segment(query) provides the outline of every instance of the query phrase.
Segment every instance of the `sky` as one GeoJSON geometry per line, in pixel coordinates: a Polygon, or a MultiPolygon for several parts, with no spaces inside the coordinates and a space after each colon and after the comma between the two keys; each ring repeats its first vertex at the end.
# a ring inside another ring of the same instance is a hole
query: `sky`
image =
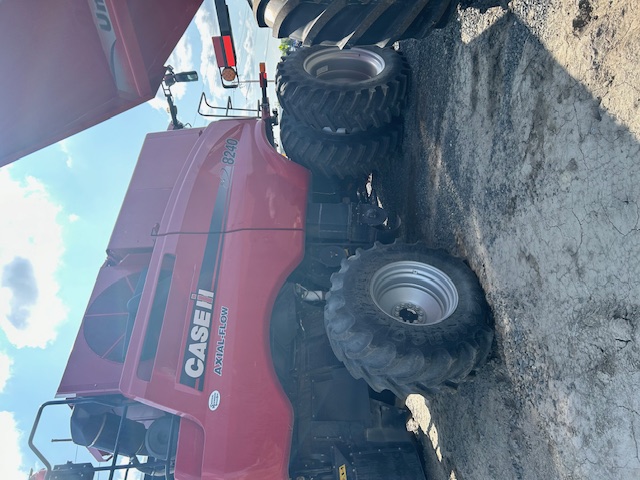
{"type": "MultiPolygon", "coordinates": [[[[98,271],[105,258],[105,250],[140,149],[146,133],[167,129],[169,119],[164,98],[160,95],[149,102],[0,169],[0,356],[0,422],[3,434],[3,446],[0,450],[0,462],[3,480],[25,480],[31,468],[38,470],[41,466],[26,444],[38,407],[54,397],[98,271]]],[[[237,90],[223,90],[218,77],[211,40],[217,29],[213,0],[206,0],[167,62],[177,71],[196,70],[200,76],[200,82],[175,85],[172,89],[181,121],[194,127],[206,125],[209,121],[196,113],[201,92],[205,92],[211,104],[224,106],[230,93],[235,107],[255,107],[260,91],[255,84],[244,84],[237,90]]],[[[266,60],[268,77],[273,79],[279,55],[279,40],[272,38],[269,30],[257,28],[246,1],[229,2],[241,80],[257,79],[258,62],[266,60]]],[[[68,444],[52,446],[50,438],[69,438],[69,413],[60,407],[43,418],[36,441],[60,463],[74,459],[68,444]],[[59,457],[59,450],[65,450],[66,457],[59,457]]],[[[277,102],[271,88],[272,105],[277,102]]]]}

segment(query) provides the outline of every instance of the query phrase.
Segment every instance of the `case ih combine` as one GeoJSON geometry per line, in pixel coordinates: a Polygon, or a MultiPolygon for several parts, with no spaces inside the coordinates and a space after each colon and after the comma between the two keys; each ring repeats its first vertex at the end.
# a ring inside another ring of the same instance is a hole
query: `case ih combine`
{"type": "MultiPolygon", "coordinates": [[[[270,129],[277,120],[269,111],[263,74],[263,117],[222,120],[201,128],[182,129],[174,110],[171,129],[147,135],[118,218],[55,400],[40,407],[29,443],[46,467],[34,479],[78,480],[137,469],[148,479],[424,479],[417,448],[405,427],[406,414],[396,403],[411,392],[428,393],[455,386],[486,359],[492,337],[487,304],[477,279],[463,261],[425,247],[394,242],[389,220],[375,195],[363,188],[369,173],[399,148],[398,122],[409,77],[404,59],[387,45],[399,38],[419,37],[444,24],[457,7],[457,0],[403,1],[250,0],[258,24],[306,43],[306,47],[285,57],[277,69],[277,92],[284,111],[281,139],[290,159],[275,152],[270,129]],[[43,410],[54,405],[69,418],[73,443],[87,448],[96,462],[52,464],[33,443],[43,410]]],[[[19,116],[1,120],[4,137],[0,150],[4,164],[152,98],[163,79],[165,88],[183,78],[163,65],[202,1],[61,0],[31,8],[19,0],[5,0],[0,7],[3,44],[33,45],[33,55],[3,50],[3,64],[15,66],[15,74],[1,78],[2,92],[29,91],[2,101],[19,116]]],[[[216,49],[224,80],[233,82],[233,47],[225,1],[216,0],[222,34],[216,49]]]]}

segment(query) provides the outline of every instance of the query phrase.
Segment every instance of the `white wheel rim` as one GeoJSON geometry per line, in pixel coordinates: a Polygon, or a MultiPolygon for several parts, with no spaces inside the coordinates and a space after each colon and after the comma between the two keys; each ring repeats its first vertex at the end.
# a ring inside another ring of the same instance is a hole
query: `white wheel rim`
{"type": "Polygon", "coordinates": [[[326,48],[312,53],[304,62],[303,67],[308,74],[318,79],[338,84],[346,84],[370,80],[384,71],[386,64],[383,58],[373,51],[357,48],[348,49],[326,48]]]}
{"type": "Polygon", "coordinates": [[[459,301],[457,289],[449,276],[439,269],[424,263],[412,261],[402,261],[388,264],[375,272],[370,283],[370,294],[377,307],[387,315],[399,322],[418,326],[425,325],[432,325],[442,322],[455,312],[459,301]]]}

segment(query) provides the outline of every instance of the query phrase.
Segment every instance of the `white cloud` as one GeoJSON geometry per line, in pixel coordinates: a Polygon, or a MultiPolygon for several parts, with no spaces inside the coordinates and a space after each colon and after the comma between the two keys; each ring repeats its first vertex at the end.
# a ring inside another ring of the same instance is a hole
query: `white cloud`
{"type": "Polygon", "coordinates": [[[222,86],[220,80],[211,37],[220,34],[214,30],[213,25],[217,25],[213,12],[204,4],[198,11],[195,17],[195,24],[200,36],[200,42],[202,49],[201,54],[199,75],[200,73],[203,82],[208,89],[208,95],[214,97],[215,104],[226,98],[225,90],[222,86]]]}
{"type": "Polygon", "coordinates": [[[161,92],[161,90],[159,90],[155,97],[147,102],[148,105],[157,110],[162,111],[168,111],[167,109],[168,105],[166,100],[164,96],[161,92]]]}
{"type": "Polygon", "coordinates": [[[64,249],[62,238],[62,229],[57,217],[63,210],[49,195],[44,186],[35,178],[27,177],[22,183],[12,179],[7,168],[0,170],[0,205],[4,207],[0,217],[0,231],[4,233],[0,246],[0,326],[10,343],[17,347],[45,347],[47,343],[55,339],[57,327],[66,319],[67,310],[58,296],[59,286],[55,277],[64,249]]]}
{"type": "Polygon", "coordinates": [[[24,480],[28,477],[28,472],[22,470],[22,464],[23,460],[20,448],[20,444],[22,433],[18,428],[12,412],[0,411],[0,425],[2,425],[2,445],[0,449],[0,464],[2,471],[2,478],[8,480],[24,480]]]}
{"type": "MultiPolygon", "coordinates": [[[[254,37],[256,32],[252,17],[245,19],[244,27],[245,35],[245,39],[243,43],[243,47],[245,51],[244,54],[250,59],[249,64],[254,62],[255,53],[259,46],[255,46],[255,41],[254,37]]],[[[264,45],[260,45],[259,47],[264,47],[264,45]]]]}
{"type": "Polygon", "coordinates": [[[59,141],[57,145],[59,146],[61,150],[66,156],[67,157],[65,163],[68,168],[72,167],[74,162],[70,152],[69,144],[69,140],[68,139],[64,139],[60,141],[59,141]]]}
{"type": "MultiPolygon", "coordinates": [[[[252,23],[252,18],[245,19],[245,29],[246,35],[242,47],[242,57],[244,61],[241,71],[245,80],[257,80],[259,73],[258,69],[259,62],[266,61],[266,58],[260,58],[258,62],[256,58],[255,52],[257,48],[254,37],[255,33],[255,28],[252,23]]],[[[261,93],[258,83],[242,84],[242,88],[243,93],[247,99],[260,98],[261,93]]]]}
{"type": "Polygon", "coordinates": [[[0,394],[4,391],[5,386],[11,375],[11,368],[13,364],[13,360],[7,355],[3,352],[0,352],[0,394]]]}
{"type": "MultiPolygon", "coordinates": [[[[193,53],[192,46],[188,38],[188,31],[186,31],[167,60],[166,65],[172,66],[175,73],[194,70],[193,53]]],[[[167,111],[167,102],[161,87],[154,98],[147,102],[149,105],[158,110],[167,111]]],[[[184,96],[187,87],[185,83],[176,83],[170,89],[175,100],[178,100],[184,96]]]]}
{"type": "Polygon", "coordinates": [[[77,222],[80,218],[77,214],[69,214],[67,218],[68,218],[69,223],[73,223],[77,222]]]}
{"type": "MultiPolygon", "coordinates": [[[[144,474],[136,469],[132,469],[128,471],[124,470],[119,470],[118,476],[118,480],[144,480],[144,474]]],[[[118,460],[118,465],[126,465],[129,463],[129,459],[126,457],[120,457],[118,460]]],[[[146,457],[144,457],[139,460],[144,461],[146,457]]]]}

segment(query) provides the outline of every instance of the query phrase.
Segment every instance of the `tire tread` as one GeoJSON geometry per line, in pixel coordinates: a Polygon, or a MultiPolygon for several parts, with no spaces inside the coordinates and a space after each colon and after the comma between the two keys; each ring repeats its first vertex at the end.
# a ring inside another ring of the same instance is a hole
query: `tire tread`
{"type": "Polygon", "coordinates": [[[304,61],[312,54],[325,47],[313,47],[295,51],[284,57],[278,65],[276,75],[276,91],[279,102],[285,112],[296,119],[316,129],[329,128],[335,131],[343,128],[349,131],[363,131],[373,127],[380,128],[402,113],[409,85],[410,69],[407,61],[401,54],[390,49],[380,49],[376,47],[365,47],[383,58],[386,66],[383,72],[369,81],[346,84],[339,84],[320,80],[307,73],[304,68],[304,61]]]}
{"type": "Polygon", "coordinates": [[[396,0],[392,2],[381,0],[292,0],[284,1],[252,0],[254,15],[260,26],[272,26],[274,37],[281,38],[288,37],[300,41],[306,46],[323,44],[344,47],[368,45],[391,46],[395,41],[411,38],[423,38],[435,29],[442,28],[448,24],[456,10],[460,0],[396,0]],[[267,18],[273,18],[273,25],[268,25],[267,18]]]}
{"type": "Polygon", "coordinates": [[[283,149],[292,160],[308,168],[312,173],[334,178],[343,179],[347,177],[363,178],[377,168],[392,155],[396,155],[401,143],[400,126],[395,124],[365,132],[341,135],[312,129],[292,119],[286,113],[281,120],[280,136],[283,149]]]}
{"type": "Polygon", "coordinates": [[[431,250],[419,244],[409,245],[397,242],[391,245],[378,244],[366,251],[358,250],[355,255],[343,261],[340,271],[332,275],[332,286],[325,308],[325,326],[333,351],[355,378],[363,378],[375,390],[389,389],[402,399],[411,393],[431,394],[458,384],[485,362],[492,344],[493,332],[490,323],[490,312],[480,285],[472,271],[459,259],[438,250],[431,250]],[[433,262],[454,280],[461,298],[457,310],[443,322],[431,326],[408,327],[387,316],[376,307],[367,291],[358,293],[358,282],[364,285],[377,269],[387,262],[399,260],[403,255],[418,261],[433,262]],[[416,344],[416,339],[427,336],[427,341],[416,344]]]}

